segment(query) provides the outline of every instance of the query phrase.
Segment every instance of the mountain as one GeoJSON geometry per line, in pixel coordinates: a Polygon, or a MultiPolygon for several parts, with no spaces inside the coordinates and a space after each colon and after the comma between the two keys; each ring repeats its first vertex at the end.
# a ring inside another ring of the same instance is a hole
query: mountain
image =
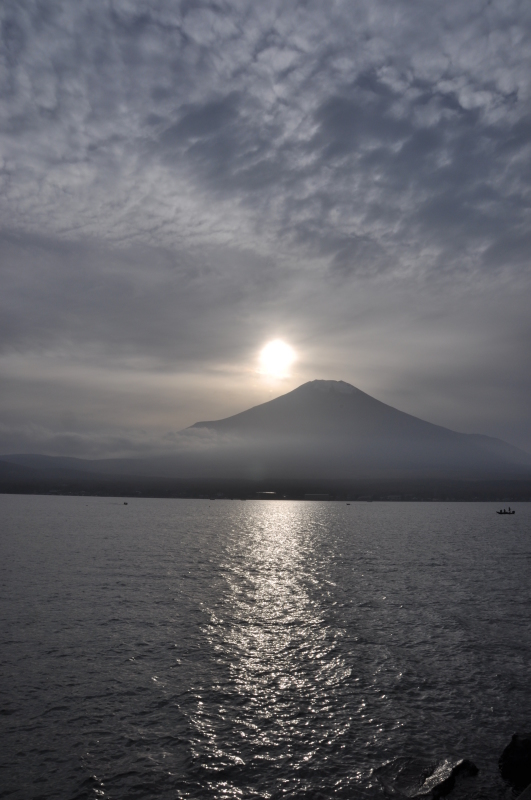
{"type": "Polygon", "coordinates": [[[495,438],[473,434],[460,434],[400,411],[374,398],[344,381],[313,380],[284,395],[222,420],[195,423],[191,428],[205,428],[226,433],[276,435],[329,436],[382,437],[425,437],[433,439],[475,439],[490,442],[493,447],[500,447],[507,456],[531,460],[530,455],[495,438]]]}
{"type": "Polygon", "coordinates": [[[461,434],[411,416],[381,402],[343,381],[314,380],[284,395],[225,419],[199,422],[178,435],[175,452],[171,455],[152,458],[89,460],[31,455],[0,456],[2,461],[41,471],[87,473],[103,475],[143,476],[179,479],[237,480],[290,479],[334,480],[389,479],[411,480],[416,479],[503,480],[531,479],[531,455],[496,438],[473,434],[461,434]]]}
{"type": "Polygon", "coordinates": [[[476,434],[461,434],[409,415],[379,401],[344,381],[314,380],[285,395],[223,420],[196,423],[191,429],[206,429],[241,444],[241,450],[255,456],[259,454],[271,469],[314,476],[325,475],[332,477],[446,477],[477,478],[531,475],[531,455],[498,439],[476,434]]]}

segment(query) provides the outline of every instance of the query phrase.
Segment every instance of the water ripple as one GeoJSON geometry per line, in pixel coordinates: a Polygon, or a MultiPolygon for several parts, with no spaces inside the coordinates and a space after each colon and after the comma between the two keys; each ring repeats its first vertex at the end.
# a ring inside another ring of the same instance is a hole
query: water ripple
{"type": "Polygon", "coordinates": [[[527,616],[531,597],[530,510],[525,507],[502,529],[488,504],[358,504],[132,500],[127,508],[110,498],[0,497],[4,527],[1,544],[2,603],[0,717],[2,736],[0,797],[25,798],[263,798],[376,798],[407,795],[432,771],[456,757],[471,757],[482,771],[454,791],[454,800],[502,800],[506,791],[496,772],[497,756],[514,730],[528,726],[531,704],[527,690],[531,653],[527,616]]]}

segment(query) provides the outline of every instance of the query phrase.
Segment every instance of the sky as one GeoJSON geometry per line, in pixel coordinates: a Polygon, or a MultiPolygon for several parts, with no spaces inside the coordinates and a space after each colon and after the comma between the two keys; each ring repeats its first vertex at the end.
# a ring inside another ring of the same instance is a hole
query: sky
{"type": "Polygon", "coordinates": [[[531,451],[531,4],[523,0],[343,0],[203,2],[196,0],[5,0],[0,5],[0,453],[31,452],[96,457],[171,452],[176,432],[200,420],[224,418],[317,378],[343,380],[399,409],[458,431],[491,434],[531,451]],[[258,357],[266,342],[279,339],[291,346],[298,357],[282,377],[264,374],[258,357]]]}

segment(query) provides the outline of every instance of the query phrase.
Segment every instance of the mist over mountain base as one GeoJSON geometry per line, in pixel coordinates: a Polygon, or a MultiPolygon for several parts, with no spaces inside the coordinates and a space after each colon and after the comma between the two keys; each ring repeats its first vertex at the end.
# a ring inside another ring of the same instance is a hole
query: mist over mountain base
{"type": "Polygon", "coordinates": [[[149,496],[198,497],[217,493],[238,497],[253,497],[258,492],[274,492],[280,497],[298,498],[312,492],[354,499],[361,496],[402,499],[497,499],[510,498],[526,499],[531,496],[531,455],[500,440],[476,434],[461,434],[419,419],[388,406],[343,381],[315,380],[275,399],[222,420],[199,422],[176,436],[174,453],[146,458],[113,458],[92,460],[34,454],[15,454],[0,456],[0,490],[6,492],[43,492],[103,494],[137,494],[149,496]]]}

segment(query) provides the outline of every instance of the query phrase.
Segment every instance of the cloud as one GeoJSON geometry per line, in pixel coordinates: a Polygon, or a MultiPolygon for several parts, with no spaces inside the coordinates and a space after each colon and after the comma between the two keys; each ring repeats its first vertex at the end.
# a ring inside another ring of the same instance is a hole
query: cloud
{"type": "Polygon", "coordinates": [[[106,432],[95,430],[83,432],[66,428],[59,432],[38,424],[27,423],[20,425],[12,425],[0,424],[0,452],[5,454],[22,453],[34,454],[38,453],[94,459],[100,457],[142,457],[172,455],[188,458],[212,452],[219,446],[230,447],[239,443],[228,435],[221,436],[207,429],[201,429],[178,431],[169,431],[160,435],[136,429],[125,429],[119,432],[106,432]]]}
{"type": "MultiPolygon", "coordinates": [[[[269,12],[252,4],[172,4],[164,2],[48,4],[6,3],[3,10],[5,123],[3,130],[5,211],[14,227],[76,240],[80,235],[115,242],[133,241],[169,247],[178,239],[189,247],[195,239],[241,241],[287,255],[308,257],[320,235],[326,239],[329,263],[345,262],[344,237],[377,241],[382,249],[381,267],[391,271],[432,245],[456,269],[483,267],[482,253],[524,222],[527,184],[520,167],[528,148],[529,88],[525,40],[530,16],[516,3],[490,5],[483,18],[477,16],[482,4],[437,3],[399,3],[391,15],[385,3],[335,4],[333,13],[325,3],[271,5],[269,12]],[[452,230],[453,248],[442,242],[443,231],[452,230]],[[195,206],[196,220],[185,212],[188,202],[195,206]],[[197,219],[211,223],[197,231],[197,219]]],[[[350,273],[370,271],[371,249],[350,259],[350,273]]],[[[437,268],[441,260],[434,256],[425,266],[437,268]]]]}
{"type": "Polygon", "coordinates": [[[69,346],[84,351],[97,349],[104,357],[151,356],[160,360],[186,363],[194,359],[215,360],[235,346],[241,334],[232,322],[237,316],[243,325],[252,306],[274,300],[282,290],[282,278],[271,259],[251,252],[234,251],[229,247],[214,253],[208,246],[198,254],[141,246],[118,250],[86,243],[69,243],[32,236],[20,237],[0,234],[0,255],[3,265],[1,344],[3,353],[25,350],[43,352],[69,346]]]}
{"type": "MultiPolygon", "coordinates": [[[[61,2],[57,0],[5,0],[0,9],[0,100],[0,182],[1,352],[6,363],[30,364],[38,352],[57,378],[61,357],[76,376],[95,364],[109,373],[121,363],[142,363],[142,375],[174,370],[176,374],[219,370],[225,377],[239,363],[249,372],[254,350],[268,338],[285,335],[308,357],[299,377],[320,377],[306,363],[342,370],[339,376],[357,382],[354,362],[360,366],[364,389],[384,391],[390,401],[437,384],[436,374],[446,376],[448,395],[462,387],[464,370],[476,375],[473,399],[495,390],[500,372],[513,397],[512,437],[529,437],[521,400],[530,397],[525,375],[528,300],[531,95],[531,9],[517,1],[400,0],[391,7],[382,0],[285,2],[134,0],[61,2]],[[444,345],[446,325],[459,332],[461,347],[447,344],[447,367],[438,364],[439,346],[430,333],[434,317],[440,316],[439,339],[444,345]],[[387,382],[370,371],[371,359],[389,376],[387,382]],[[474,290],[486,310],[474,304],[474,290]]],[[[431,407],[444,424],[459,423],[459,412],[433,400],[431,407]]],[[[494,402],[498,421],[508,399],[494,402]]],[[[192,400],[181,420],[194,421],[192,400]]],[[[100,405],[94,435],[107,413],[100,405]]],[[[257,400],[250,387],[242,397],[257,400]]]]}

